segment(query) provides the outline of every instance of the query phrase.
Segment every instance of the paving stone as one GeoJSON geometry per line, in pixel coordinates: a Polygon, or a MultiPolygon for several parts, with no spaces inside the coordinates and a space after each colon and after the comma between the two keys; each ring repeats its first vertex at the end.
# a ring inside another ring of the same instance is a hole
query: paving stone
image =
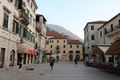
{"type": "Polygon", "coordinates": [[[35,64],[27,65],[22,67],[22,71],[18,71],[20,70],[16,67],[17,68],[11,68],[7,70],[3,69],[0,69],[0,80],[120,80],[120,76],[115,75],[113,74],[107,73],[95,68],[85,66],[82,62],[81,62],[76,65],[72,62],[58,62],[60,63],[55,63],[54,69],[52,71],[51,69],[49,65],[50,64],[35,64]],[[34,70],[27,71],[26,68],[30,67],[28,68],[34,68],[34,70]]]}

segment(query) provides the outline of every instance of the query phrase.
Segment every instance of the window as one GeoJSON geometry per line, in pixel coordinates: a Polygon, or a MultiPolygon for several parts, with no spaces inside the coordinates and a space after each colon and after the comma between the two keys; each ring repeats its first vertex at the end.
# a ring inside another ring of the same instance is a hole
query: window
{"type": "Polygon", "coordinates": [[[63,52],[65,55],[65,50],[63,52]]]}
{"type": "Polygon", "coordinates": [[[94,30],[94,26],[92,24],[91,29],[92,30],[94,30]]]}
{"type": "Polygon", "coordinates": [[[51,47],[52,49],[52,44],[51,47]]]}
{"type": "Polygon", "coordinates": [[[64,39],[64,44],[66,42],[64,39]]]}
{"type": "Polygon", "coordinates": [[[104,28],[104,34],[107,34],[107,30],[108,29],[104,28]]]}
{"type": "Polygon", "coordinates": [[[113,24],[111,24],[111,31],[113,31],[113,24]]]}
{"type": "Polygon", "coordinates": [[[8,22],[9,18],[8,14],[4,13],[3,26],[3,27],[8,29],[8,22]]]}
{"type": "Polygon", "coordinates": [[[69,51],[69,53],[73,53],[73,51],[69,51]]]}
{"type": "Polygon", "coordinates": [[[119,26],[120,24],[120,18],[119,20],[119,26]]]}
{"type": "Polygon", "coordinates": [[[80,53],[80,51],[76,51],[76,53],[80,53]]]}
{"type": "Polygon", "coordinates": [[[15,5],[17,9],[22,9],[22,5],[25,5],[25,1],[24,3],[23,0],[15,0],[15,5]]]}
{"type": "Polygon", "coordinates": [[[15,0],[15,5],[18,9],[19,5],[19,0],[15,0]]]}
{"type": "Polygon", "coordinates": [[[65,44],[63,47],[65,48],[65,44]]]}
{"type": "Polygon", "coordinates": [[[19,33],[19,26],[18,21],[17,23],[14,19],[13,21],[13,32],[17,34],[19,33]]]}
{"type": "Polygon", "coordinates": [[[102,31],[100,31],[100,37],[102,37],[102,31]]]}
{"type": "Polygon", "coordinates": [[[72,45],[70,45],[70,48],[72,48],[72,45]]]}
{"type": "MultiPolygon", "coordinates": [[[[27,35],[27,31],[24,27],[23,32],[23,37],[25,37],[26,39],[27,35]]],[[[30,38],[32,38],[31,36],[30,38]]]]}
{"type": "Polygon", "coordinates": [[[57,43],[59,43],[59,40],[57,40],[57,43]]]}
{"type": "Polygon", "coordinates": [[[77,45],[77,48],[79,48],[79,45],[77,45]]]}
{"type": "Polygon", "coordinates": [[[51,52],[52,54],[52,49],[51,52]]]}
{"type": "Polygon", "coordinates": [[[91,35],[91,40],[95,40],[95,36],[93,35],[91,35]]]}
{"type": "Polygon", "coordinates": [[[96,47],[94,46],[96,45],[92,45],[92,48],[96,47]]]}

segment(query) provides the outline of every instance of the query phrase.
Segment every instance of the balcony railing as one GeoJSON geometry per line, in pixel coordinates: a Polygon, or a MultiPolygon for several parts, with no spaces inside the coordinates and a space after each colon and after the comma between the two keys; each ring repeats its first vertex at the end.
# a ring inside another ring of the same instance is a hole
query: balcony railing
{"type": "Polygon", "coordinates": [[[27,13],[26,14],[25,9],[21,8],[19,14],[19,16],[20,22],[26,26],[29,24],[29,17],[27,13]]]}
{"type": "Polygon", "coordinates": [[[113,34],[115,33],[113,32],[116,32],[120,30],[120,25],[115,25],[117,26],[113,26],[112,30],[111,28],[106,31],[106,35],[110,36],[108,35],[113,34]]]}

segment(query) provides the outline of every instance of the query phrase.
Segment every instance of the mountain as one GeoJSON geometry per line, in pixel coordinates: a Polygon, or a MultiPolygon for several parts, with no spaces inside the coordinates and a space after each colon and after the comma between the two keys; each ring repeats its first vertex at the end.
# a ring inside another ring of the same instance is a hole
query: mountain
{"type": "Polygon", "coordinates": [[[84,41],[76,35],[70,31],[61,26],[52,24],[47,24],[47,31],[55,31],[61,33],[65,35],[67,35],[72,39],[77,39],[81,41],[82,42],[84,41]]]}

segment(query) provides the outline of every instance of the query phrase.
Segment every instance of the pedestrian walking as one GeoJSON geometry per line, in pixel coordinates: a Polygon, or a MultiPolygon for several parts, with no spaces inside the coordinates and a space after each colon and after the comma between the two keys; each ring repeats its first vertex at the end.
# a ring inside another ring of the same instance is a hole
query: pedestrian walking
{"type": "Polygon", "coordinates": [[[77,63],[77,59],[76,57],[74,61],[75,63],[76,65],[77,63]]]}
{"type": "Polygon", "coordinates": [[[59,60],[59,56],[56,56],[56,62],[60,61],[59,60]]]}
{"type": "Polygon", "coordinates": [[[22,58],[23,60],[22,55],[20,55],[18,60],[19,60],[18,66],[19,64],[19,69],[21,72],[22,64],[22,58]]]}
{"type": "Polygon", "coordinates": [[[50,65],[52,71],[53,69],[53,68],[55,60],[53,57],[51,57],[49,63],[50,61],[50,65]]]}

